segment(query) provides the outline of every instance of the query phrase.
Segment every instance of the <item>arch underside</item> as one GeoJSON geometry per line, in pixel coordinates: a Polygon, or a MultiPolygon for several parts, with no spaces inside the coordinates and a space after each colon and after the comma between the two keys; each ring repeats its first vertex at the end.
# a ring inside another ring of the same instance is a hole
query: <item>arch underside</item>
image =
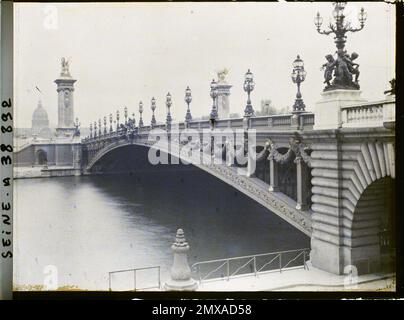
{"type": "Polygon", "coordinates": [[[361,143],[344,143],[339,151],[337,145],[322,143],[313,145],[313,151],[311,155],[313,194],[312,198],[313,222],[312,246],[313,254],[320,260],[320,255],[324,255],[328,252],[335,250],[335,260],[327,265],[322,265],[323,269],[332,270],[336,273],[341,273],[344,266],[355,265],[367,272],[373,268],[372,264],[380,264],[380,221],[386,214],[386,207],[392,205],[391,195],[392,185],[392,180],[395,176],[394,149],[394,142],[369,141],[361,143]]]}
{"type": "Polygon", "coordinates": [[[389,176],[375,181],[364,191],[355,207],[354,216],[351,228],[352,232],[351,237],[352,238],[351,245],[352,250],[351,255],[352,264],[356,265],[361,272],[369,272],[380,269],[383,262],[389,263],[390,255],[394,255],[394,219],[395,211],[393,199],[393,181],[389,176]]]}
{"type": "MultiPolygon", "coordinates": [[[[311,236],[311,221],[310,214],[296,209],[296,201],[279,192],[269,192],[269,185],[257,178],[253,177],[249,177],[245,175],[246,168],[239,168],[228,166],[224,164],[216,164],[208,154],[200,152],[194,152],[190,155],[180,151],[179,146],[172,143],[170,148],[159,147],[161,151],[181,159],[210,174],[233,187],[259,203],[307,235],[311,236]]],[[[89,173],[96,171],[97,164],[108,154],[118,148],[134,145],[147,148],[151,148],[153,144],[127,141],[117,141],[98,151],[88,164],[86,170],[89,173]]]]}

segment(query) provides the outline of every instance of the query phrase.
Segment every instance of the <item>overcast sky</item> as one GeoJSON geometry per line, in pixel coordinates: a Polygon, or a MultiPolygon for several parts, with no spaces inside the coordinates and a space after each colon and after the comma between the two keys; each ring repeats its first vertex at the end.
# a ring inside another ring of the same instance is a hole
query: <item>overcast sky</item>
{"type": "MultiPolygon", "coordinates": [[[[173,95],[172,115],[181,122],[185,116],[184,90],[188,84],[192,90],[191,112],[194,117],[209,114],[212,102],[208,92],[211,79],[217,77],[215,70],[225,67],[230,70],[227,80],[232,86],[230,100],[230,112],[243,113],[246,97],[243,88],[244,75],[248,68],[253,72],[256,86],[252,94],[252,104],[258,111],[261,99],[271,99],[274,105],[279,108],[293,105],[296,89],[290,78],[293,61],[299,53],[305,63],[308,78],[302,85],[302,94],[308,110],[313,110],[323,88],[323,72],[319,69],[325,61],[324,55],[335,52],[333,37],[318,34],[313,23],[314,17],[318,10],[324,18],[324,26],[328,24],[332,9],[332,3],[281,3],[91,3],[71,4],[15,3],[15,34],[14,42],[16,127],[30,127],[32,114],[40,98],[53,126],[57,123],[57,96],[55,80],[60,74],[60,57],[70,57],[70,72],[76,80],[74,96],[75,114],[84,126],[125,106],[138,117],[138,104],[141,99],[145,104],[144,120],[148,124],[151,116],[150,101],[153,95],[157,100],[156,118],[160,123],[166,119],[165,97],[168,91],[173,95]],[[42,93],[35,90],[36,85],[42,93]]],[[[346,50],[360,54],[357,61],[360,65],[360,82],[363,98],[370,100],[381,99],[390,79],[394,77],[395,61],[395,7],[389,3],[348,3],[345,11],[354,26],[358,25],[357,14],[362,5],[368,13],[365,29],[356,33],[348,33],[346,50]]]]}

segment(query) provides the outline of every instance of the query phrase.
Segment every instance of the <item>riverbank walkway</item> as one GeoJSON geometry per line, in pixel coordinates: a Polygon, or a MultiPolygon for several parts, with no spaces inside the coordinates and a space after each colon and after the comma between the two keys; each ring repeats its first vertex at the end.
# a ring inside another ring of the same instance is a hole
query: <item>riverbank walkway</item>
{"type": "Polygon", "coordinates": [[[197,291],[299,291],[391,291],[395,292],[395,273],[386,273],[361,275],[356,278],[342,275],[336,275],[315,268],[307,261],[308,270],[303,268],[302,266],[289,268],[281,271],[277,270],[260,273],[257,277],[253,274],[242,275],[233,277],[229,281],[226,279],[218,279],[204,280],[198,287],[197,291]]]}

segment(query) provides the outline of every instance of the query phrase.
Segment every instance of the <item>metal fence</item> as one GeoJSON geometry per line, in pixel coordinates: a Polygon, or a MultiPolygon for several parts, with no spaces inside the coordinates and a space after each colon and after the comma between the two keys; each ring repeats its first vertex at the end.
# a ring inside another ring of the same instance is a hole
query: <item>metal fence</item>
{"type": "Polygon", "coordinates": [[[224,259],[212,260],[194,263],[191,267],[195,277],[200,283],[204,280],[219,278],[229,280],[233,277],[242,275],[253,274],[257,277],[261,273],[271,271],[277,271],[281,272],[289,267],[296,267],[301,266],[305,269],[309,269],[306,263],[309,257],[310,249],[306,248],[303,249],[284,251],[245,256],[235,257],[224,259]]]}
{"type": "Polygon", "coordinates": [[[133,272],[133,291],[141,290],[154,289],[160,289],[161,287],[161,270],[160,266],[151,266],[153,267],[148,267],[129,269],[124,270],[112,271],[108,273],[109,291],[112,291],[112,275],[120,273],[120,274],[133,272]],[[156,284],[154,285],[149,286],[145,287],[139,287],[138,284],[138,280],[137,278],[139,271],[146,270],[153,270],[151,269],[156,269],[157,271],[157,275],[156,273],[157,279],[156,284]]]}

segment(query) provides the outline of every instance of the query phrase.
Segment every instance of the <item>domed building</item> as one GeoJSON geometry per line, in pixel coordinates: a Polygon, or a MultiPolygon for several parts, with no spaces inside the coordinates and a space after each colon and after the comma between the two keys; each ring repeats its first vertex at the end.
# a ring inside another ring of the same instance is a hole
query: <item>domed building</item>
{"type": "Polygon", "coordinates": [[[32,134],[38,135],[45,138],[49,137],[51,135],[51,131],[49,127],[49,122],[48,115],[45,109],[43,108],[41,100],[39,100],[38,105],[34,112],[33,111],[32,120],[32,134]]]}

